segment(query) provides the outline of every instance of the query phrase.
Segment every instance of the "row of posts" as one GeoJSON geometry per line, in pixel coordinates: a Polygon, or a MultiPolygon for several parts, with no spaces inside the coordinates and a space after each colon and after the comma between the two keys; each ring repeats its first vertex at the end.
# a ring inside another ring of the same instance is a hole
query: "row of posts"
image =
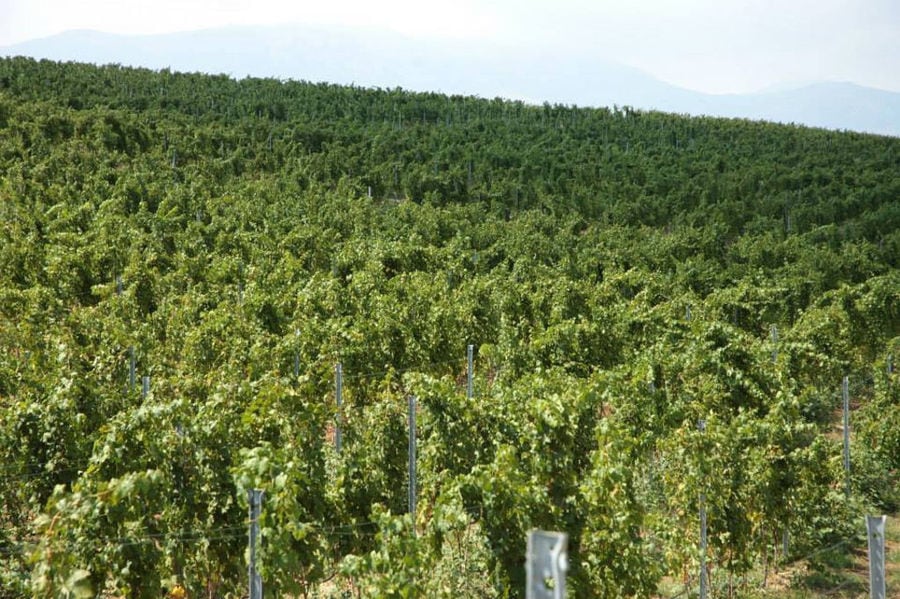
{"type": "MultiPolygon", "coordinates": [[[[567,535],[563,533],[532,530],[527,534],[526,555],[526,599],[565,599],[565,579],[568,568],[567,535]]],[[[248,491],[249,514],[248,549],[249,560],[248,575],[249,599],[263,599],[263,581],[257,565],[257,550],[260,539],[260,528],[259,523],[264,490],[252,489],[248,491]]],[[[415,397],[410,397],[411,453],[413,450],[415,397]]],[[[414,486],[410,486],[410,512],[415,514],[415,501],[414,486]]],[[[414,471],[414,458],[411,456],[411,472],[414,471]]]]}
{"type": "MultiPolygon", "coordinates": [[[[870,599],[886,599],[885,556],[885,538],[886,516],[882,515],[878,516],[868,515],[864,518],[866,522],[869,563],[869,577],[870,599]]],[[[708,585],[706,562],[707,532],[706,525],[706,515],[704,503],[705,496],[701,493],[701,501],[700,514],[701,518],[700,563],[700,586],[699,595],[701,599],[707,599],[708,585]]]]}
{"type": "MultiPolygon", "coordinates": [[[[883,540],[884,516],[880,517],[880,529],[876,516],[867,516],[870,557],[870,578],[873,598],[884,598],[884,557],[883,540]],[[880,553],[878,547],[873,547],[873,542],[877,543],[881,538],[880,553]],[[882,590],[880,595],[876,593],[879,583],[882,590]]],[[[255,566],[255,544],[258,537],[258,519],[263,491],[251,490],[250,495],[250,557],[250,599],[262,598],[262,583],[255,566]]],[[[409,475],[408,498],[408,510],[410,514],[416,514],[416,397],[411,394],[408,398],[408,469],[409,475]]],[[[699,499],[700,521],[700,560],[699,595],[701,599],[707,599],[709,586],[706,563],[707,543],[707,524],[705,495],[702,491],[699,499]]],[[[851,492],[850,473],[849,404],[849,379],[846,375],[842,381],[843,419],[843,461],[845,473],[845,493],[849,497],[851,492]]],[[[338,363],[335,368],[335,392],[337,412],[335,424],[334,444],[337,452],[341,451],[342,443],[343,373],[342,364],[338,363]]],[[[470,343],[467,347],[467,375],[466,390],[468,400],[474,397],[474,375],[473,368],[474,346],[470,343]]],[[[136,382],[136,363],[134,347],[129,347],[129,384],[133,388],[136,382]]],[[[142,377],[142,398],[146,398],[150,388],[150,377],[146,375],[142,377]]],[[[300,363],[299,352],[294,353],[294,375],[299,377],[300,363]]],[[[788,554],[788,531],[786,527],[783,532],[783,555],[788,554]]],[[[778,330],[774,324],[770,330],[773,345],[778,343],[778,330]]],[[[893,360],[889,356],[887,368],[889,374],[893,372],[893,360]]],[[[701,432],[705,431],[705,420],[699,420],[698,427],[701,432]]],[[[772,352],[773,363],[777,360],[777,346],[772,352]]],[[[686,310],[686,318],[690,321],[691,313],[689,305],[686,310]]],[[[117,286],[120,290],[121,282],[117,278],[117,286]]]]}
{"type": "MultiPolygon", "coordinates": [[[[340,452],[342,448],[342,435],[341,431],[343,418],[343,371],[342,364],[338,363],[335,367],[335,397],[337,413],[335,418],[334,441],[336,451],[340,452]]],[[[470,344],[467,347],[467,398],[471,400],[474,396],[474,345],[470,344]]],[[[410,396],[410,435],[414,435],[415,430],[414,413],[414,398],[410,396]]],[[[299,376],[299,352],[295,352],[294,359],[294,376],[299,376]]],[[[410,440],[410,453],[414,449],[410,440]]],[[[412,465],[409,472],[414,473],[412,465]]]]}
{"type": "MultiPolygon", "coordinates": [[[[256,553],[259,536],[259,521],[263,491],[258,489],[248,490],[249,514],[249,599],[262,599],[262,580],[256,565],[256,553]]],[[[408,398],[408,471],[409,475],[408,490],[408,511],[415,519],[417,492],[417,477],[416,473],[417,459],[416,422],[417,398],[411,394],[408,398]]],[[[342,363],[337,363],[335,370],[335,387],[337,411],[334,440],[336,451],[341,452],[341,428],[343,397],[343,374],[342,363]]],[[[474,346],[470,344],[467,348],[467,397],[471,399],[473,395],[473,360],[474,346]]],[[[295,354],[295,375],[299,375],[299,354],[295,354]]],[[[529,536],[529,547],[531,543],[531,536],[529,536]]]]}
{"type": "MultiPolygon", "coordinates": [[[[335,393],[337,409],[337,416],[334,439],[336,451],[340,452],[342,444],[341,433],[341,428],[343,397],[343,377],[342,364],[338,363],[335,368],[335,393]]],[[[468,344],[467,349],[467,398],[472,399],[474,395],[473,362],[474,345],[468,344]]],[[[133,389],[136,384],[136,352],[133,345],[129,349],[129,388],[133,389]]],[[[143,375],[141,380],[142,390],[142,398],[146,399],[150,390],[150,375],[143,375]]],[[[299,376],[300,366],[300,357],[299,352],[295,352],[293,369],[295,378],[299,376]]],[[[299,335],[299,330],[295,333],[299,335]]]]}
{"type": "MultiPolygon", "coordinates": [[[[870,569],[870,586],[872,599],[885,599],[884,562],[884,516],[866,516],[869,539],[870,569]],[[877,547],[873,547],[873,543],[881,544],[877,547]]],[[[845,476],[845,494],[849,500],[851,492],[850,425],[849,402],[849,376],[844,376],[842,380],[843,446],[843,461],[845,476]]],[[[705,493],[701,491],[699,499],[700,535],[700,558],[699,595],[701,599],[706,599],[708,595],[708,585],[706,561],[707,545],[707,522],[705,493]]],[[[770,334],[773,345],[772,358],[773,363],[777,362],[778,327],[772,324],[770,334]]],[[[789,533],[786,526],[782,537],[783,555],[787,555],[789,544],[789,533]]],[[[893,355],[887,357],[886,370],[888,375],[894,374],[893,355]]],[[[685,320],[690,321],[692,316],[690,304],[685,309],[685,320]]],[[[705,420],[700,419],[697,426],[702,433],[705,429],[705,420]]],[[[650,385],[651,392],[655,390],[655,384],[651,380],[650,385]]]]}
{"type": "MultiPolygon", "coordinates": [[[[869,539],[870,569],[870,586],[872,599],[885,599],[884,558],[884,516],[866,516],[867,527],[869,539]]],[[[844,375],[841,386],[843,426],[843,462],[845,477],[845,494],[849,500],[851,492],[850,420],[849,377],[844,375]]],[[[707,552],[707,521],[705,493],[701,491],[699,498],[700,538],[700,556],[699,599],[707,599],[709,582],[706,564],[707,552]]],[[[778,327],[772,324],[770,334],[773,345],[772,358],[773,363],[777,362],[778,327]]],[[[786,556],[789,548],[789,533],[786,526],[783,531],[782,542],[783,555],[786,556]]],[[[893,374],[893,356],[888,356],[886,367],[888,375],[893,374]]],[[[701,419],[698,423],[698,430],[705,432],[705,420],[701,419]]],[[[691,306],[686,306],[686,321],[691,319],[691,306]]],[[[651,392],[653,387],[651,381],[651,392]]]]}
{"type": "MultiPolygon", "coordinates": [[[[563,533],[532,530],[527,535],[526,569],[526,599],[565,599],[565,579],[568,568],[567,535],[563,533]]],[[[886,516],[866,516],[869,563],[870,599],[886,599],[885,562],[885,536],[886,516]]],[[[262,579],[257,567],[256,553],[260,535],[259,522],[263,491],[258,489],[248,490],[249,516],[249,565],[248,569],[249,599],[262,599],[263,588],[262,579]]],[[[704,599],[708,596],[705,563],[706,537],[705,509],[701,495],[701,576],[700,597],[704,599]]],[[[415,465],[414,453],[415,423],[415,398],[410,396],[410,472],[414,473],[415,465]]],[[[415,487],[411,476],[410,493],[410,513],[415,514],[415,487]]]]}

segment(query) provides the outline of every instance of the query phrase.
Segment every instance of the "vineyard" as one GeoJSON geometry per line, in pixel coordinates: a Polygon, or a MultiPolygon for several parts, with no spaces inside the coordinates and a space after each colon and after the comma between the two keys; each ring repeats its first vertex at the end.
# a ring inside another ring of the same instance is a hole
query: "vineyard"
{"type": "Polygon", "coordinates": [[[667,585],[693,590],[699,566],[701,496],[708,524],[707,560],[714,596],[757,594],[764,584],[752,576],[828,547],[863,544],[862,514],[900,511],[900,259],[900,139],[734,120],[694,118],[615,107],[598,109],[307,83],[3,58],[0,69],[0,597],[159,597],[182,586],[190,597],[240,597],[248,585],[248,489],[263,490],[258,567],[268,597],[516,597],[525,594],[525,533],[534,528],[568,533],[570,597],[648,597],[667,585]],[[415,396],[417,508],[408,514],[408,408],[415,396]],[[850,479],[844,465],[841,416],[843,377],[849,381],[850,479]],[[473,345],[469,392],[467,346],[473,345]]]}

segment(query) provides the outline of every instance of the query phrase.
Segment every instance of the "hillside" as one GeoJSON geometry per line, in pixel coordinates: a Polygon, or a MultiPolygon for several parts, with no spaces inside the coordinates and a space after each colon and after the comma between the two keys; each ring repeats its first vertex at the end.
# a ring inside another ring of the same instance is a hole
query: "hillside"
{"type": "Polygon", "coordinates": [[[15,59],[0,59],[0,572],[4,596],[155,596],[182,583],[194,597],[240,593],[247,586],[247,489],[264,489],[260,569],[268,592],[316,596],[519,596],[524,590],[525,531],[538,528],[569,533],[571,597],[649,596],[671,579],[692,582],[698,566],[700,496],[708,513],[711,583],[723,587],[783,560],[782,538],[788,531],[790,560],[827,547],[857,547],[861,514],[900,508],[900,396],[891,358],[900,355],[900,139],[734,120],[686,117],[629,109],[586,109],[403,91],[15,59]],[[845,494],[841,439],[833,427],[844,375],[849,377],[852,428],[850,492],[845,494]],[[407,397],[417,397],[417,508],[407,513],[407,397]],[[467,394],[467,350],[473,344],[472,395],[467,394]]]}
{"type": "Polygon", "coordinates": [[[284,25],[229,27],[158,35],[126,36],[86,30],[71,31],[0,48],[0,56],[26,56],[38,59],[73,60],[98,64],[118,63],[129,66],[181,71],[228,74],[235,77],[269,77],[418,90],[517,99],[539,104],[545,102],[597,107],[628,106],[683,114],[746,118],[900,137],[900,93],[839,82],[822,82],[756,93],[734,94],[707,94],[678,87],[657,79],[638,69],[610,61],[601,51],[584,48],[575,55],[543,45],[536,39],[524,44],[506,44],[472,40],[426,40],[408,37],[386,30],[284,25]]]}

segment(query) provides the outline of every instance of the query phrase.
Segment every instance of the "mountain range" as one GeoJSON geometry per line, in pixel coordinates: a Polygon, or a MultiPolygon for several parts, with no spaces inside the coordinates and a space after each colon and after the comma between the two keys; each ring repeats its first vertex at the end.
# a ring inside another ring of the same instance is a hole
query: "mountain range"
{"type": "Polygon", "coordinates": [[[286,25],[231,27],[159,35],[126,36],[86,30],[72,31],[0,48],[0,55],[135,66],[182,71],[314,81],[459,94],[518,99],[537,104],[545,102],[589,106],[629,106],[640,109],[771,121],[900,137],[900,93],[865,87],[845,82],[822,82],[752,94],[709,95],[668,84],[639,70],[584,51],[577,56],[537,45],[526,47],[467,40],[420,40],[386,31],[286,25]]]}

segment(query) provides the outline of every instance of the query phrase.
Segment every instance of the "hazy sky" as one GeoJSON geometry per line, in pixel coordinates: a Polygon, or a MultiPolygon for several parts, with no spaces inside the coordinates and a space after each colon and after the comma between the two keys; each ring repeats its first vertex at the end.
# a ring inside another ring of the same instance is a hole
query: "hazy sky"
{"type": "Polygon", "coordinates": [[[587,48],[609,60],[635,66],[662,80],[695,90],[716,93],[757,91],[766,87],[823,80],[846,81],[900,92],[900,0],[501,0],[495,1],[443,0],[0,0],[0,46],[74,29],[91,29],[124,34],[173,32],[230,25],[302,23],[389,29],[412,37],[489,39],[505,44],[522,44],[578,52],[587,48]]]}

